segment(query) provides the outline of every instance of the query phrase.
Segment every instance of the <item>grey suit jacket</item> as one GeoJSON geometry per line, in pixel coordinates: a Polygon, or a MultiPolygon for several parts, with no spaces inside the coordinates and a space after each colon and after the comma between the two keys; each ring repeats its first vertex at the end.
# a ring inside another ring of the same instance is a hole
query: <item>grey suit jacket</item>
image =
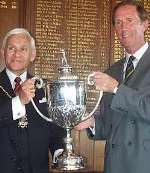
{"type": "Polygon", "coordinates": [[[93,139],[106,139],[105,157],[105,161],[104,172],[107,173],[150,173],[150,45],[148,49],[145,53],[139,62],[131,78],[125,86],[122,81],[124,58],[116,63],[109,69],[105,72],[116,78],[120,83],[120,87],[115,95],[106,93],[103,97],[100,107],[99,113],[96,116],[96,133],[93,139]]]}

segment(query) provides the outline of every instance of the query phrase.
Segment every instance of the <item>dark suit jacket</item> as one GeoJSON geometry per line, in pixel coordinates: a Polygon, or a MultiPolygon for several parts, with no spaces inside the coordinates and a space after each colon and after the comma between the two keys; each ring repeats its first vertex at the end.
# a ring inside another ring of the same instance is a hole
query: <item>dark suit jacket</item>
{"type": "Polygon", "coordinates": [[[101,103],[99,112],[96,116],[96,134],[93,139],[106,139],[105,158],[105,167],[104,173],[149,173],[150,171],[150,114],[150,51],[150,46],[139,62],[130,80],[126,84],[126,85],[122,83],[123,75],[123,66],[125,59],[120,60],[116,63],[109,69],[106,72],[118,80],[121,84],[116,94],[111,94],[105,93],[101,103]]]}
{"type": "MultiPolygon", "coordinates": [[[[63,129],[53,124],[46,121],[39,116],[34,109],[31,103],[26,105],[26,111],[29,124],[28,123],[28,128],[18,128],[18,120],[14,121],[12,118],[12,106],[11,99],[3,91],[0,87],[0,173],[48,173],[49,166],[48,163],[48,152],[50,148],[52,156],[56,149],[63,148],[62,137],[64,137],[65,133],[63,129]]],[[[0,73],[0,85],[13,97],[13,91],[9,80],[5,70],[0,73]]],[[[43,89],[41,89],[36,91],[36,95],[34,99],[36,104],[43,114],[47,114],[46,103],[38,103],[44,97],[44,93],[43,89]]]]}

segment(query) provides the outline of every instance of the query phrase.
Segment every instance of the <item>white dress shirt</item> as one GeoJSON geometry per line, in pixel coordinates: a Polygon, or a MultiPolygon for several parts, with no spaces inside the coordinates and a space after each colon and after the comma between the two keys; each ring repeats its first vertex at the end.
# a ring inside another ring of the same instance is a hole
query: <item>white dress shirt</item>
{"type": "MultiPolygon", "coordinates": [[[[22,104],[20,100],[19,96],[15,96],[17,97],[12,98],[12,108],[13,120],[15,120],[19,119],[24,116],[25,116],[26,112],[25,105],[22,104]]],[[[15,86],[15,82],[14,81],[17,76],[14,74],[8,69],[6,69],[6,72],[8,76],[11,83],[13,90],[15,86]]],[[[21,79],[21,83],[25,81],[27,78],[27,72],[25,72],[19,76],[21,79]]]]}

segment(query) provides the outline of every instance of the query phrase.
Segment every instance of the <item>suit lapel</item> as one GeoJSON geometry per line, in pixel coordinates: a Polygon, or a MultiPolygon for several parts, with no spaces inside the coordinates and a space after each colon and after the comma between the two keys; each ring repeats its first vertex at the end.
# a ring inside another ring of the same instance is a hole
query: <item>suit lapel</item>
{"type": "Polygon", "coordinates": [[[125,58],[123,58],[117,62],[113,65],[112,64],[111,68],[106,71],[107,74],[114,78],[120,83],[122,83],[123,79],[123,75],[124,67],[125,58]]]}

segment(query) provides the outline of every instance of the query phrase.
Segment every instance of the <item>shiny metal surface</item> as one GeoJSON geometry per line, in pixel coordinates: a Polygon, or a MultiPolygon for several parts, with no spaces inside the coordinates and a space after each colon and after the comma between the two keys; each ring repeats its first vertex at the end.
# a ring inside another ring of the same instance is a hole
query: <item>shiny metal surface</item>
{"type": "Polygon", "coordinates": [[[65,128],[72,128],[76,125],[82,120],[82,116],[85,114],[86,108],[86,90],[84,81],[76,80],[60,80],[58,81],[54,81],[53,83],[49,83],[47,86],[47,90],[46,90],[48,101],[48,110],[49,114],[46,116],[51,119],[58,125],[65,128]]]}

